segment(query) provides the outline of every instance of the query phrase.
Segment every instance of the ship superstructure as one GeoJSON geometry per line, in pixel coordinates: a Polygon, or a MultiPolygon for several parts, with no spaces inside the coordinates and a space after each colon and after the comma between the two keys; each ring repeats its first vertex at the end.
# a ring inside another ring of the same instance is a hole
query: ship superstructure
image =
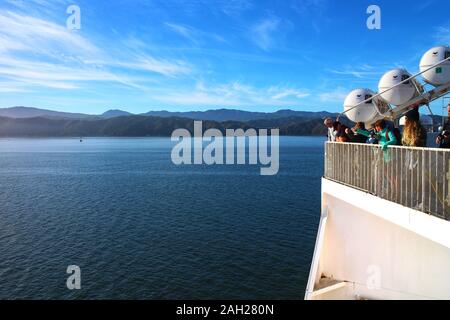
{"type": "Polygon", "coordinates": [[[337,299],[450,299],[450,193],[450,150],[392,147],[386,152],[374,145],[331,143],[326,144],[326,167],[322,185],[322,214],[306,297],[312,300],[337,299]]]}
{"type": "MultiPolygon", "coordinates": [[[[450,299],[450,150],[391,146],[386,151],[376,145],[327,142],[325,148],[325,172],[322,181],[322,209],[319,230],[306,295],[306,300],[348,299],[355,300],[418,299],[450,299]]],[[[378,94],[368,89],[357,89],[347,97],[344,107],[346,117],[355,122],[365,122],[368,126],[380,119],[397,120],[409,110],[423,106],[446,95],[450,90],[450,47],[436,47],[427,52],[421,62],[421,72],[413,76],[403,69],[390,70],[380,81],[378,94]],[[417,80],[420,76],[425,80],[424,85],[417,80]]]]}

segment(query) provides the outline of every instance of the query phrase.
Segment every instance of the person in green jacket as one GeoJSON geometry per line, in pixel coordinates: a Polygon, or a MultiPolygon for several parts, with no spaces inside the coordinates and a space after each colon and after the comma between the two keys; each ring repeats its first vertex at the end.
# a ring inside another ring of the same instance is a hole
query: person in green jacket
{"type": "MultiPolygon", "coordinates": [[[[382,146],[383,151],[386,151],[390,145],[397,145],[399,141],[397,139],[393,131],[389,129],[387,125],[385,120],[380,120],[376,122],[374,126],[376,131],[376,135],[380,145],[382,146]]],[[[357,133],[363,135],[367,137],[371,137],[371,133],[369,131],[365,130],[357,130],[357,133]]]]}

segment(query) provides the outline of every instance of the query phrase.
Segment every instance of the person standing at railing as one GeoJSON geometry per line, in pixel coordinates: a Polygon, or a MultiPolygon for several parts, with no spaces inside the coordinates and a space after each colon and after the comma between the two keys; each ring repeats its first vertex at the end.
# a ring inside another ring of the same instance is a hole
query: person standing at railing
{"type": "Polygon", "coordinates": [[[417,107],[409,111],[405,116],[405,124],[402,141],[402,146],[413,147],[427,147],[427,132],[425,128],[421,124],[420,119],[420,115],[417,107]]]}
{"type": "MultiPolygon", "coordinates": [[[[398,145],[399,141],[394,132],[388,126],[385,120],[380,120],[375,123],[374,128],[375,126],[375,134],[379,144],[382,147],[383,151],[387,150],[389,146],[398,145]]],[[[368,138],[371,138],[371,132],[370,132],[366,130],[359,129],[356,133],[363,135],[368,138]]]]}
{"type": "Polygon", "coordinates": [[[351,138],[348,133],[349,129],[349,128],[344,125],[340,124],[339,124],[336,136],[336,140],[337,142],[346,143],[352,142],[351,138]]]}
{"type": "Polygon", "coordinates": [[[357,133],[358,130],[366,130],[365,125],[364,123],[361,122],[357,123],[355,127],[351,129],[347,128],[346,131],[347,136],[348,134],[349,142],[353,143],[357,143],[364,144],[368,142],[368,138],[364,135],[357,133]]]}
{"type": "Polygon", "coordinates": [[[437,137],[436,142],[436,144],[440,147],[438,148],[446,149],[450,149],[450,131],[446,130],[445,130],[437,137]]]}
{"type": "Polygon", "coordinates": [[[338,131],[336,127],[336,122],[332,121],[334,120],[330,118],[326,118],[324,122],[325,127],[328,129],[328,135],[327,135],[329,143],[330,142],[335,142],[336,140],[336,135],[338,131]]]}

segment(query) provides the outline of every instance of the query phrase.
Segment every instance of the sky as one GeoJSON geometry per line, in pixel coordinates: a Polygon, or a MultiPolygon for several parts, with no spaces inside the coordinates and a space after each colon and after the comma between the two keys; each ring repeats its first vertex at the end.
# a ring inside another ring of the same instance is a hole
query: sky
{"type": "MultiPolygon", "coordinates": [[[[355,88],[369,88],[376,91],[380,77],[391,68],[405,67],[412,73],[418,72],[421,55],[432,47],[450,42],[450,2],[434,0],[391,1],[383,0],[287,0],[279,1],[251,0],[69,0],[0,0],[0,107],[27,106],[61,111],[99,114],[109,109],[120,109],[135,113],[142,113],[152,110],[187,111],[225,108],[264,112],[270,112],[282,109],[340,112],[346,95],[355,88]],[[367,8],[374,4],[381,8],[381,30],[370,30],[367,26],[367,8]],[[66,11],[71,4],[80,8],[80,29],[67,28],[67,21],[72,15],[66,11]]],[[[433,112],[442,113],[440,103],[435,103],[433,112]]]]}

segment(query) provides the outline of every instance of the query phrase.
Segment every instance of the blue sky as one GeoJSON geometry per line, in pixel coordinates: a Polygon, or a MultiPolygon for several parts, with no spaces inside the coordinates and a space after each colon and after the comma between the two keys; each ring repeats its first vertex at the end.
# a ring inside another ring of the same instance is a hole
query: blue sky
{"type": "MultiPolygon", "coordinates": [[[[421,55],[432,46],[450,43],[450,2],[433,0],[410,1],[318,0],[287,0],[279,1],[247,0],[147,0],[72,1],[60,0],[2,0],[0,4],[0,108],[20,105],[72,112],[98,114],[110,109],[122,109],[137,113],[155,110],[183,111],[228,108],[267,112],[283,109],[315,111],[341,111],[345,95],[354,88],[367,87],[375,90],[383,73],[394,67],[405,67],[412,72],[417,72],[421,55]],[[372,4],[380,5],[383,24],[381,30],[368,30],[366,8],[372,4]],[[67,6],[77,4],[81,10],[81,30],[67,30],[67,6]]],[[[436,104],[434,110],[440,113],[440,107],[436,104]]]]}

